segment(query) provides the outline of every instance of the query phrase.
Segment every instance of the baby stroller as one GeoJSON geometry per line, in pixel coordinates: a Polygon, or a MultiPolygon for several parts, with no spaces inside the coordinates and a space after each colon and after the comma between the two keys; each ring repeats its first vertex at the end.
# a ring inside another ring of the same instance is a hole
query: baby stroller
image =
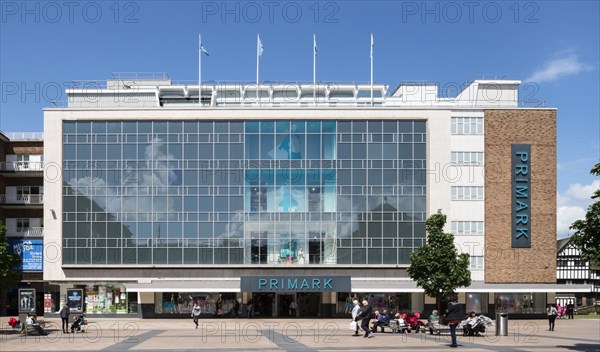
{"type": "Polygon", "coordinates": [[[83,327],[83,325],[87,325],[87,321],[85,318],[85,314],[82,314],[78,317],[77,317],[71,326],[71,333],[80,332],[84,333],[85,331],[83,327]]]}
{"type": "Polygon", "coordinates": [[[463,336],[478,336],[486,331],[486,327],[492,324],[491,319],[483,315],[478,315],[472,323],[465,323],[462,328],[463,328],[463,336]]]}

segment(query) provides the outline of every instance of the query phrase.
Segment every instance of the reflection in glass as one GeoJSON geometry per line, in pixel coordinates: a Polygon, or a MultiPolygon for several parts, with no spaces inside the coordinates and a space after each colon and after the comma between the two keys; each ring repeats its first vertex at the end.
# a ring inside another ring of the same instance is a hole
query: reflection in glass
{"type": "Polygon", "coordinates": [[[425,121],[318,121],[312,120],[244,121],[175,121],[88,121],[64,122],[63,148],[64,170],[63,211],[65,215],[63,227],[64,263],[101,264],[109,263],[150,264],[235,264],[300,265],[348,263],[353,264],[388,264],[407,263],[411,252],[423,243],[425,210],[425,121]]]}

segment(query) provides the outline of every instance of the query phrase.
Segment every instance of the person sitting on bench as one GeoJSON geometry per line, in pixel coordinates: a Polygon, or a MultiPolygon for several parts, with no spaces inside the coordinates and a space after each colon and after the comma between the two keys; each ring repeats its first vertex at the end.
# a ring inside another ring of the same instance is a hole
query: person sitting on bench
{"type": "Polygon", "coordinates": [[[377,332],[377,328],[380,327],[382,332],[384,332],[384,327],[389,325],[391,319],[391,315],[389,314],[388,310],[383,310],[383,313],[373,325],[372,330],[373,332],[377,332]]]}
{"type": "Polygon", "coordinates": [[[37,323],[35,314],[29,313],[28,312],[28,316],[26,320],[26,324],[27,333],[36,333],[43,336],[48,335],[41,326],[37,323]]]}

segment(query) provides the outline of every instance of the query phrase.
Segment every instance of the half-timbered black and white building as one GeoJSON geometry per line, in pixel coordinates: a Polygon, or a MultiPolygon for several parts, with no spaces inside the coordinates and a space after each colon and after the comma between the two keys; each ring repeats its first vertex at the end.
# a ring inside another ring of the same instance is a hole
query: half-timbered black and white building
{"type": "Polygon", "coordinates": [[[557,293],[556,302],[562,305],[567,304],[571,300],[579,306],[586,305],[592,305],[599,300],[600,290],[600,267],[592,265],[588,262],[581,259],[581,250],[574,245],[570,238],[566,238],[557,240],[557,284],[572,285],[592,285],[592,292],[588,293],[557,293]]]}

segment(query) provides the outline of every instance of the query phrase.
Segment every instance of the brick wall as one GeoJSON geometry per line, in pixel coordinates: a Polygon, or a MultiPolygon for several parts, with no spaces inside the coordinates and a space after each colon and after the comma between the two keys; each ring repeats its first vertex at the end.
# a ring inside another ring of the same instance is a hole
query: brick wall
{"type": "Polygon", "coordinates": [[[485,281],[489,283],[556,283],[556,110],[509,109],[511,110],[485,110],[484,115],[485,147],[485,281]],[[531,144],[531,196],[531,248],[511,248],[512,223],[511,218],[511,144],[531,144]]]}

